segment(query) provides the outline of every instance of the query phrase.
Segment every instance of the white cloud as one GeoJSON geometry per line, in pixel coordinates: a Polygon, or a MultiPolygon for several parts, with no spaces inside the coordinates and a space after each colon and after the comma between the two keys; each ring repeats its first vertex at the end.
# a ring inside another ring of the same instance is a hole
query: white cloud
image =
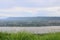
{"type": "Polygon", "coordinates": [[[11,7],[13,8],[1,9],[0,8],[0,12],[24,12],[35,13],[39,11],[49,11],[56,12],[60,12],[60,7],[50,7],[38,8],[34,8],[22,7],[11,7]]]}
{"type": "Polygon", "coordinates": [[[24,15],[18,13],[14,14],[16,13],[0,13],[0,17],[24,17],[24,15]]]}
{"type": "MultiPolygon", "coordinates": [[[[28,14],[31,13],[31,15],[36,15],[39,14],[38,12],[41,12],[41,11],[43,12],[43,11],[45,11],[50,13],[47,13],[47,14],[45,13],[46,15],[50,15],[51,16],[57,15],[57,16],[60,15],[60,3],[59,2],[60,2],[60,0],[24,0],[24,1],[23,0],[0,0],[0,4],[1,4],[0,6],[1,6],[1,9],[0,9],[0,16],[24,16],[21,12],[25,13],[26,15],[25,16],[27,15],[26,13],[28,13],[28,14]],[[31,8],[28,7],[26,6],[31,6],[31,8]],[[44,6],[44,7],[41,8],[40,6],[44,6]],[[17,7],[13,7],[13,6],[17,6],[17,7]],[[56,5],[59,5],[59,6],[56,6],[56,5]],[[5,7],[8,7],[8,8],[5,8],[5,7]],[[36,5],[37,7],[35,8],[36,5]],[[19,14],[18,12],[20,12],[19,14]],[[51,14],[50,12],[52,12],[51,14]],[[53,5],[53,8],[52,5],[53,5]],[[49,6],[51,6],[49,7],[49,6]],[[32,7],[34,7],[32,8],[32,7]],[[3,12],[1,13],[1,12],[3,12]],[[55,6],[54,6],[55,5],[55,6]],[[8,6],[9,6],[9,7],[8,6]],[[23,6],[23,7],[22,6],[23,6]],[[46,6],[46,7],[45,6],[46,6]],[[48,7],[47,7],[48,6],[48,7]],[[3,8],[4,7],[4,8],[3,8]],[[3,8],[3,9],[2,8],[3,8]],[[5,9],[4,8],[5,8],[5,9]],[[15,13],[15,14],[14,14],[15,13]]],[[[41,14],[41,13],[40,13],[41,14]]],[[[43,14],[44,14],[44,13],[43,14]]]]}
{"type": "MultiPolygon", "coordinates": [[[[25,16],[21,14],[23,13],[19,13],[19,14],[15,12],[18,12],[25,12],[29,14],[30,13],[33,15],[39,14],[37,13],[40,11],[53,12],[51,13],[53,14],[50,13],[46,14],[51,16],[52,15],[54,16],[55,14],[55,16],[58,15],[56,16],[60,15],[60,7],[51,7],[39,8],[33,8],[21,7],[13,7],[13,8],[1,9],[0,8],[0,12],[1,12],[3,13],[0,13],[0,17],[1,16],[25,16]],[[15,15],[13,14],[15,13],[15,15]]],[[[25,17],[27,15],[26,13],[25,17]]]]}
{"type": "Polygon", "coordinates": [[[37,11],[37,9],[36,8],[32,8],[22,7],[14,7],[12,8],[4,9],[0,9],[0,12],[26,12],[33,13],[37,11]]]}

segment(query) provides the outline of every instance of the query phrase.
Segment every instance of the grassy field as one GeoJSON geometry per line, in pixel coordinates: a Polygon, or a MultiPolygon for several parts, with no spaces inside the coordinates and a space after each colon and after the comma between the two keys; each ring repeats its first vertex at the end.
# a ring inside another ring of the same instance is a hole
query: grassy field
{"type": "Polygon", "coordinates": [[[5,33],[1,32],[0,33],[0,40],[60,40],[60,32],[58,33],[53,33],[41,34],[34,34],[26,32],[22,32],[14,33],[9,33],[3,32],[5,33]]]}

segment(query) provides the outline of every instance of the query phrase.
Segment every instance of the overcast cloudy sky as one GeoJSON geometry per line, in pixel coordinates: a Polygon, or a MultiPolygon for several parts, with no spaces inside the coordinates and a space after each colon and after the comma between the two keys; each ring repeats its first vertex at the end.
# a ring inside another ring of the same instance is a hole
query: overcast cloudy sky
{"type": "Polygon", "coordinates": [[[60,0],[0,0],[0,16],[5,17],[26,17],[39,16],[60,16],[60,0]]]}

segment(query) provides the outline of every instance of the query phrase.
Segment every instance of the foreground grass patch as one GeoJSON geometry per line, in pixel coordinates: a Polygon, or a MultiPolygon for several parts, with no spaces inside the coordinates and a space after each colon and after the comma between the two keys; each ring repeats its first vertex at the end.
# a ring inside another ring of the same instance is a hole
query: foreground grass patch
{"type": "Polygon", "coordinates": [[[12,33],[6,33],[0,32],[0,40],[60,40],[60,33],[54,33],[42,34],[35,34],[24,32],[12,33]]]}

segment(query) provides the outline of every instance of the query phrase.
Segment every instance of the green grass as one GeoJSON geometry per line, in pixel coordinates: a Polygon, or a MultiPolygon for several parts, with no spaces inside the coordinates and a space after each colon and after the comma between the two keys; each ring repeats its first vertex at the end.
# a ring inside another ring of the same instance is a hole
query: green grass
{"type": "Polygon", "coordinates": [[[14,33],[9,33],[3,32],[5,33],[1,32],[0,33],[0,40],[60,40],[60,33],[54,33],[42,34],[34,34],[26,32],[22,32],[14,33]]]}

